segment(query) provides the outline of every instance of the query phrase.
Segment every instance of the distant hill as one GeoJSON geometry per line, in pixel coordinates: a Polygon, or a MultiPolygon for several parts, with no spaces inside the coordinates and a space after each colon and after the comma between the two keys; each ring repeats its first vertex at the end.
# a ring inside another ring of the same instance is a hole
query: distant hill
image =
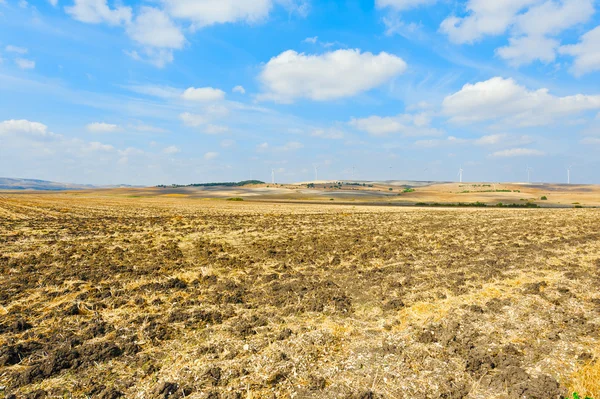
{"type": "Polygon", "coordinates": [[[52,191],[75,190],[89,189],[96,188],[92,185],[87,185],[63,183],[54,182],[35,179],[24,179],[4,178],[0,177],[0,190],[33,190],[52,191]]]}
{"type": "Polygon", "coordinates": [[[256,185],[265,184],[265,182],[258,180],[244,180],[246,181],[234,182],[220,182],[206,183],[202,183],[183,185],[174,184],[170,185],[159,185],[155,187],[159,188],[171,188],[194,187],[240,187],[248,185],[256,185]]]}

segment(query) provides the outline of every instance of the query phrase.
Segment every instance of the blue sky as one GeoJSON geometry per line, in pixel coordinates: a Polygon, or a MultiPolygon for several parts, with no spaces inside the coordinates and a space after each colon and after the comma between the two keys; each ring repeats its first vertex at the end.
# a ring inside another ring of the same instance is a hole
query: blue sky
{"type": "Polygon", "coordinates": [[[0,0],[0,176],[96,184],[160,184],[252,179],[269,180],[273,168],[280,183],[313,180],[315,164],[322,179],[380,179],[455,180],[461,164],[467,181],[526,181],[526,167],[532,167],[532,181],[566,182],[567,168],[572,165],[572,183],[600,183],[600,29],[599,2],[592,0],[373,0],[369,1],[281,0],[0,0]]]}

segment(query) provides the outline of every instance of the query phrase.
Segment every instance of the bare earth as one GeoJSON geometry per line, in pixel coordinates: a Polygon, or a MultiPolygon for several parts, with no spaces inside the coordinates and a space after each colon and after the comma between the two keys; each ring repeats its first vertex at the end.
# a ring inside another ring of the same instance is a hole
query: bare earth
{"type": "MultiPolygon", "coordinates": [[[[174,189],[107,190],[48,194],[0,192],[0,398],[184,398],[486,398],[557,398],[573,394],[600,396],[600,209],[519,209],[423,208],[341,205],[320,194],[297,194],[301,187],[262,188],[266,190],[290,190],[290,201],[308,195],[307,203],[250,202],[246,192],[174,189]],[[201,198],[205,198],[247,196],[242,202],[201,198]]],[[[548,195],[548,205],[600,205],[595,187],[572,187],[570,194],[530,186],[519,193],[448,194],[466,187],[418,187],[416,192],[396,195],[394,200],[418,202],[437,196],[468,203],[488,194],[492,203],[509,194],[527,198],[548,195]]],[[[394,197],[374,186],[363,202],[381,204],[394,197]]]]}

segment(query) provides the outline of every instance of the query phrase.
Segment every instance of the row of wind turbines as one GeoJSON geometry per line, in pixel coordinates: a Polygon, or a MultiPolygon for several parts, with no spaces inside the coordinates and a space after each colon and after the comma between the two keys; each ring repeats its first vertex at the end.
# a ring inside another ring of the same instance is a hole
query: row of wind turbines
{"type": "MultiPolygon", "coordinates": [[[[528,164],[526,168],[527,176],[527,183],[530,184],[531,182],[531,173],[533,172],[533,168],[531,168],[528,164]]],[[[574,165],[570,165],[567,169],[567,184],[571,185],[571,170],[573,166],[574,165]]],[[[461,165],[458,172],[459,182],[462,183],[463,181],[463,176],[464,170],[462,166],[463,165],[461,165]]]]}
{"type": "MultiPolygon", "coordinates": [[[[531,174],[534,170],[528,164],[526,168],[527,176],[527,183],[530,184],[531,182],[531,174]]],[[[567,184],[571,185],[571,170],[574,165],[570,165],[567,169],[567,184]]],[[[464,170],[461,164],[458,172],[459,182],[463,184],[463,178],[464,170]]],[[[319,165],[313,165],[315,176],[315,181],[318,181],[318,173],[319,165]]],[[[271,169],[271,176],[272,184],[275,184],[275,169],[271,169]]],[[[352,178],[354,179],[355,166],[353,166],[352,171],[352,178]]]]}

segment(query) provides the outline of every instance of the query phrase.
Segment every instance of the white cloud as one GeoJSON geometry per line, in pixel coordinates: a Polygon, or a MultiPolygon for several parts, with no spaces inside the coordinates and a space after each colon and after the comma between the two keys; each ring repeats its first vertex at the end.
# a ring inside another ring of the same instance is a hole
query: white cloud
{"type": "Polygon", "coordinates": [[[575,25],[587,22],[595,12],[593,0],[561,0],[560,2],[548,0],[540,4],[537,4],[531,7],[524,13],[517,16],[515,22],[515,30],[519,33],[534,36],[555,35],[575,25]]]}
{"type": "Polygon", "coordinates": [[[375,0],[376,8],[384,8],[389,7],[398,10],[404,10],[424,5],[433,4],[438,0],[375,0]]]}
{"type": "Polygon", "coordinates": [[[49,132],[47,126],[38,122],[33,122],[26,120],[7,120],[0,123],[0,135],[12,135],[23,136],[21,135],[44,138],[58,138],[62,136],[49,132]]]}
{"type": "Polygon", "coordinates": [[[561,3],[549,0],[531,7],[524,13],[517,16],[514,22],[514,33],[518,36],[509,39],[510,45],[497,50],[499,56],[509,61],[512,65],[517,66],[530,63],[536,60],[540,60],[546,63],[554,61],[556,57],[556,51],[561,44],[558,40],[549,38],[548,35],[556,35],[573,26],[588,21],[594,13],[593,0],[562,0],[561,3]]]}
{"type": "Polygon", "coordinates": [[[161,128],[149,125],[143,124],[140,124],[136,125],[128,125],[128,128],[130,128],[137,131],[147,133],[166,133],[169,131],[168,130],[161,128]]]}
{"type": "Polygon", "coordinates": [[[216,159],[219,155],[219,153],[215,152],[206,152],[204,155],[204,159],[207,160],[211,160],[216,159]]]}
{"type": "Polygon", "coordinates": [[[236,142],[234,140],[228,139],[227,140],[223,140],[220,142],[220,146],[223,148],[229,148],[235,146],[236,142]]]}
{"type": "Polygon", "coordinates": [[[268,150],[269,148],[269,144],[266,142],[259,144],[256,148],[258,152],[262,152],[268,150]]]}
{"type": "Polygon", "coordinates": [[[523,36],[516,38],[509,38],[509,46],[502,47],[497,50],[497,54],[514,66],[529,64],[536,60],[540,60],[546,63],[554,62],[556,55],[556,49],[561,45],[559,41],[542,36],[523,36]]]}
{"type": "Polygon", "coordinates": [[[178,97],[182,94],[181,90],[179,89],[168,86],[150,85],[129,85],[124,88],[140,94],[167,99],[170,99],[178,97]]]}
{"type": "Polygon", "coordinates": [[[35,61],[30,60],[22,58],[18,58],[14,60],[16,61],[15,62],[19,68],[26,70],[29,69],[34,69],[36,65],[35,61]]]}
{"type": "Polygon", "coordinates": [[[217,134],[221,134],[225,133],[229,131],[229,129],[227,126],[223,126],[210,124],[205,127],[204,132],[207,134],[215,135],[217,134]]]}
{"type": "Polygon", "coordinates": [[[498,158],[509,157],[532,156],[543,156],[546,154],[542,151],[533,149],[521,148],[512,148],[514,149],[509,149],[495,152],[489,155],[492,157],[496,157],[498,158]]]}
{"type": "Polygon", "coordinates": [[[133,147],[129,147],[124,150],[118,150],[119,155],[126,157],[133,155],[141,155],[145,153],[144,151],[133,147]]]}
{"type": "Polygon", "coordinates": [[[391,134],[400,134],[406,136],[438,136],[443,133],[437,129],[429,127],[429,117],[424,114],[419,114],[415,115],[409,114],[402,114],[392,117],[371,116],[366,118],[352,118],[349,124],[360,131],[364,131],[373,136],[385,136],[391,134]]]}
{"type": "Polygon", "coordinates": [[[592,30],[582,35],[578,44],[562,46],[559,50],[559,53],[574,56],[575,60],[571,70],[576,76],[580,76],[592,72],[600,70],[600,25],[592,30]]]}
{"type": "Polygon", "coordinates": [[[246,91],[244,87],[240,85],[236,86],[232,89],[232,92],[242,94],[242,95],[246,93],[246,91]]]}
{"type": "Polygon", "coordinates": [[[318,36],[313,36],[315,37],[308,37],[303,40],[304,43],[307,43],[316,44],[318,40],[318,36]]]}
{"type": "Polygon", "coordinates": [[[173,145],[171,146],[169,146],[163,149],[163,153],[170,155],[173,155],[180,152],[180,149],[177,147],[173,145]]]}
{"type": "Polygon", "coordinates": [[[203,102],[223,100],[225,97],[225,93],[221,90],[210,87],[198,88],[191,87],[186,89],[182,95],[182,98],[189,101],[199,101],[203,102]]]}
{"type": "Polygon", "coordinates": [[[140,44],[147,46],[159,48],[180,49],[185,45],[185,38],[178,26],[176,26],[166,13],[155,8],[149,7],[142,7],[140,12],[136,17],[133,22],[127,26],[127,32],[130,38],[140,44]]]}
{"type": "Polygon", "coordinates": [[[302,143],[298,142],[288,142],[282,147],[280,148],[284,151],[292,151],[304,148],[304,146],[302,143]]]}
{"type": "Polygon", "coordinates": [[[456,43],[471,43],[482,38],[484,35],[498,35],[503,34],[514,21],[517,13],[529,6],[539,2],[539,0],[468,0],[466,7],[468,12],[468,16],[462,17],[450,16],[443,21],[440,26],[440,31],[448,35],[450,40],[456,43]]]}
{"type": "Polygon", "coordinates": [[[472,43],[488,35],[501,35],[510,29],[512,36],[509,40],[509,45],[497,49],[497,54],[514,66],[528,64],[536,60],[540,60],[546,63],[554,61],[560,42],[552,37],[573,26],[587,22],[594,13],[594,0],[468,0],[466,7],[468,14],[464,17],[450,16],[441,23],[440,31],[447,34],[450,40],[456,43],[472,43]]]}
{"type": "Polygon", "coordinates": [[[491,135],[487,135],[475,140],[475,144],[478,145],[496,145],[502,142],[507,139],[508,135],[506,134],[495,134],[491,135]]]}
{"type": "Polygon", "coordinates": [[[418,140],[414,143],[416,147],[429,148],[451,145],[468,143],[470,140],[458,138],[453,136],[450,136],[445,139],[418,140]]]}
{"type": "Polygon", "coordinates": [[[54,7],[56,7],[58,4],[58,0],[48,0],[49,3],[54,7]]]}
{"type": "Polygon", "coordinates": [[[168,12],[174,17],[191,20],[196,28],[219,23],[225,23],[242,22],[255,23],[265,19],[268,16],[273,4],[272,0],[162,0],[168,12]]]}
{"type": "Polygon", "coordinates": [[[137,50],[129,51],[124,51],[124,53],[133,59],[142,62],[150,64],[158,68],[164,68],[168,64],[172,62],[174,58],[172,49],[156,48],[148,47],[144,47],[138,52],[137,50]]]}
{"type": "Polygon", "coordinates": [[[385,33],[388,37],[392,35],[397,34],[404,37],[409,39],[417,37],[421,34],[420,30],[422,27],[422,25],[413,22],[409,23],[404,22],[398,15],[388,15],[390,16],[385,16],[382,20],[386,28],[385,33]]]}
{"type": "Polygon", "coordinates": [[[118,6],[112,9],[108,5],[107,0],[75,0],[74,5],[69,7],[65,7],[65,11],[75,19],[82,22],[89,23],[107,23],[111,25],[120,25],[131,21],[132,12],[130,7],[118,6]]]}
{"type": "Polygon", "coordinates": [[[301,17],[305,17],[308,15],[311,8],[311,0],[276,0],[274,2],[285,8],[289,15],[296,14],[301,17]]]}
{"type": "Polygon", "coordinates": [[[353,96],[379,86],[405,71],[407,67],[405,62],[399,57],[383,52],[377,55],[368,52],[362,53],[358,50],[339,50],[319,55],[308,55],[289,50],[273,58],[265,65],[259,77],[267,92],[258,98],[283,102],[291,102],[298,98],[306,98],[318,101],[324,101],[353,96]]]}
{"type": "Polygon", "coordinates": [[[592,137],[589,137],[585,138],[580,141],[582,144],[591,145],[600,145],[600,138],[592,137]]]}
{"type": "Polygon", "coordinates": [[[550,94],[548,89],[541,89],[533,91],[517,84],[514,80],[496,77],[489,80],[473,84],[467,84],[459,91],[445,98],[443,102],[443,113],[450,117],[450,121],[456,123],[472,123],[486,121],[497,121],[504,124],[515,126],[541,126],[551,124],[558,118],[600,108],[600,96],[578,95],[562,97],[557,97],[550,94]]]}
{"type": "Polygon", "coordinates": [[[107,133],[119,131],[121,129],[118,125],[105,123],[101,122],[95,122],[87,125],[86,128],[89,131],[95,133],[107,133]]]}
{"type": "Polygon", "coordinates": [[[180,114],[180,118],[186,126],[195,127],[197,127],[205,124],[208,122],[207,118],[202,115],[194,114],[187,112],[180,114]]]}
{"type": "Polygon", "coordinates": [[[83,147],[83,150],[92,151],[103,151],[105,152],[114,150],[114,146],[110,145],[103,144],[99,142],[90,142],[83,147]]]}
{"type": "Polygon", "coordinates": [[[22,55],[27,53],[28,51],[28,49],[27,48],[10,45],[8,45],[5,47],[5,51],[8,52],[20,54],[22,55]]]}
{"type": "Polygon", "coordinates": [[[207,117],[212,118],[221,118],[226,117],[229,113],[230,112],[228,107],[224,105],[214,104],[204,108],[205,113],[207,117]]]}
{"type": "Polygon", "coordinates": [[[334,128],[322,129],[318,128],[320,129],[313,129],[311,136],[316,137],[328,139],[343,139],[344,137],[344,132],[341,130],[334,128]]]}

